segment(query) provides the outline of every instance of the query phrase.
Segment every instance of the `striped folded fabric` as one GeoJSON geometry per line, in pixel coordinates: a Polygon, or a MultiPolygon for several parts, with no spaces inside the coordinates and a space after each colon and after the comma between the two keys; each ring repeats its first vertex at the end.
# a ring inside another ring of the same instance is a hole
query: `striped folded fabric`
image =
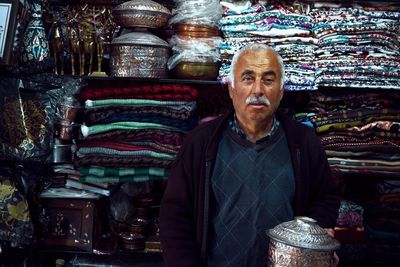
{"type": "Polygon", "coordinates": [[[121,98],[143,98],[156,100],[183,101],[193,101],[197,99],[198,95],[198,91],[194,88],[187,85],[179,84],[158,84],[154,85],[145,85],[125,87],[99,88],[87,87],[82,90],[79,96],[81,100],[93,99],[94,100],[100,99],[121,98]]]}

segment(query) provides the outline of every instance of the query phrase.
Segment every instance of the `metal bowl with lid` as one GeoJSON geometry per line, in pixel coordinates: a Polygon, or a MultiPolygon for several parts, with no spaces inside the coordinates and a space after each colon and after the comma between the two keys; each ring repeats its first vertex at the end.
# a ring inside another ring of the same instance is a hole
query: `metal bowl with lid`
{"type": "Polygon", "coordinates": [[[157,36],[147,32],[131,32],[122,35],[112,40],[110,47],[111,56],[110,61],[110,72],[111,76],[118,77],[156,78],[168,78],[167,62],[170,52],[169,44],[157,36]]]}
{"type": "Polygon", "coordinates": [[[295,217],[294,220],[282,223],[267,231],[267,234],[270,238],[268,254],[268,266],[273,267],[289,267],[293,266],[312,267],[331,267],[334,263],[334,252],[340,247],[340,243],[336,240],[328,235],[326,231],[318,225],[314,219],[307,217],[295,217]]]}
{"type": "Polygon", "coordinates": [[[220,67],[220,62],[204,61],[198,60],[200,61],[192,60],[192,61],[184,59],[174,67],[171,71],[173,77],[181,79],[205,80],[216,80],[218,76],[220,67]]]}
{"type": "Polygon", "coordinates": [[[165,26],[168,22],[168,20],[171,16],[169,9],[158,3],[150,0],[135,0],[125,2],[113,8],[112,13],[117,24],[125,28],[138,27],[153,28],[157,28],[165,26]]]}

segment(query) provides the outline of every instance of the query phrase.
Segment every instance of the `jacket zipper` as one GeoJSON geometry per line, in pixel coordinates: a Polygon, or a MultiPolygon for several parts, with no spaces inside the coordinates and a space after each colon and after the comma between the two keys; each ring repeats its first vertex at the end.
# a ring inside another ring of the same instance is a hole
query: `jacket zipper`
{"type": "Polygon", "coordinates": [[[301,164],[300,159],[300,155],[301,153],[299,148],[296,149],[297,163],[300,170],[300,165],[301,167],[300,162],[301,164]]]}
{"type": "Polygon", "coordinates": [[[206,161],[205,166],[205,190],[204,207],[204,211],[202,235],[201,250],[201,259],[203,263],[205,263],[206,255],[206,249],[207,235],[208,229],[209,209],[209,195],[210,171],[210,161],[206,161]]]}
{"type": "Polygon", "coordinates": [[[293,162],[294,167],[295,183],[295,191],[298,191],[295,194],[294,205],[293,203],[294,214],[298,214],[300,209],[300,204],[301,206],[300,199],[302,198],[298,197],[301,191],[300,181],[299,180],[301,176],[301,153],[300,148],[296,147],[295,150],[295,162],[293,162]],[[296,197],[297,194],[297,198],[296,197]]]}

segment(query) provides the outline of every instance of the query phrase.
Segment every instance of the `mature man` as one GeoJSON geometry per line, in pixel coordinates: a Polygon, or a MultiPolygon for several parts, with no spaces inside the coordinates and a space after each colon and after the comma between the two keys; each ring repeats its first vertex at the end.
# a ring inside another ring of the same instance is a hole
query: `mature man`
{"type": "Polygon", "coordinates": [[[321,227],[328,228],[334,227],[340,200],[339,192],[332,178],[324,150],[312,129],[293,121],[276,111],[283,96],[284,68],[281,57],[268,46],[260,44],[251,44],[241,49],[233,58],[229,86],[229,93],[233,103],[234,112],[221,116],[214,120],[201,125],[188,134],[171,172],[161,205],[160,218],[160,232],[166,265],[171,267],[200,266],[220,267],[229,266],[266,266],[266,259],[268,243],[266,230],[300,215],[314,218],[321,227]]]}

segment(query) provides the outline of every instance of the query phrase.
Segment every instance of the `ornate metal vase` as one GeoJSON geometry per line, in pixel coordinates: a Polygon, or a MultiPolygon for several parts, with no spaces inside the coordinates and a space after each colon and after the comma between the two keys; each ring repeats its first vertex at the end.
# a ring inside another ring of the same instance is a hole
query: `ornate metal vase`
{"type": "Polygon", "coordinates": [[[49,57],[49,46],[42,20],[42,8],[40,0],[33,0],[31,8],[31,19],[29,22],[25,31],[24,42],[23,62],[37,61],[41,61],[48,57],[49,57]]]}

